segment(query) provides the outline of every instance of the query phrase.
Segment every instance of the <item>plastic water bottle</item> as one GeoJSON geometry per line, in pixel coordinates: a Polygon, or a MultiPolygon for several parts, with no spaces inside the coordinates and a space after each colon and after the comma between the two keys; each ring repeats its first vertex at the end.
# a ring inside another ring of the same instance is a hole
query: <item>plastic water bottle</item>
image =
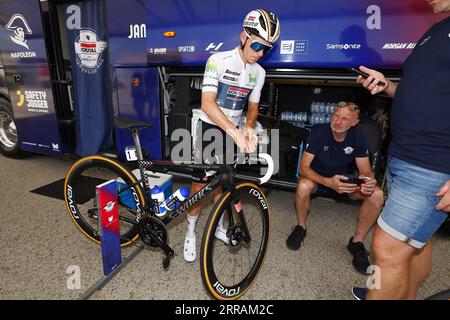
{"type": "Polygon", "coordinates": [[[176,209],[182,202],[183,201],[189,197],[190,193],[190,189],[186,187],[182,187],[176,191],[167,199],[166,198],[165,204],[166,210],[170,210],[172,211],[176,209]]]}
{"type": "Polygon", "coordinates": [[[322,124],[325,123],[325,118],[324,113],[320,113],[319,116],[318,123],[322,124]]]}
{"type": "Polygon", "coordinates": [[[155,213],[158,217],[164,216],[166,213],[166,208],[164,205],[165,196],[163,191],[159,186],[155,185],[151,190],[151,197],[156,203],[155,209],[156,207],[157,209],[155,213]]]}

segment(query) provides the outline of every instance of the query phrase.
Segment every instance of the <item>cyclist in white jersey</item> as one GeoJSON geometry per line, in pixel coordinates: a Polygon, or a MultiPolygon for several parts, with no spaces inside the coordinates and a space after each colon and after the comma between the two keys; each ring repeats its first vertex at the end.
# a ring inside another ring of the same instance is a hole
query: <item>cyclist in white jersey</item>
{"type": "MultiPolygon", "coordinates": [[[[215,163],[225,163],[225,155],[234,152],[234,144],[232,150],[226,150],[226,136],[230,137],[241,151],[250,153],[256,151],[257,137],[253,130],[258,116],[258,106],[261,92],[265,79],[265,70],[256,62],[272,48],[280,34],[280,24],[278,18],[271,12],[261,9],[256,9],[247,14],[243,23],[243,29],[240,35],[240,45],[232,50],[214,54],[208,59],[205,69],[202,90],[200,121],[198,121],[196,139],[193,144],[195,162],[215,163]],[[204,155],[203,133],[208,129],[215,129],[220,131],[224,148],[211,155],[204,155]],[[249,104],[246,115],[247,121],[241,133],[237,127],[240,121],[245,104],[249,104]]],[[[196,260],[196,245],[195,226],[202,207],[201,202],[191,209],[187,216],[188,227],[184,245],[184,259],[190,263],[196,260]]],[[[216,237],[228,244],[229,240],[220,220],[219,226],[216,232],[216,237]]],[[[206,181],[196,180],[194,176],[191,193],[195,193],[204,187],[206,181]]],[[[218,187],[215,196],[216,201],[220,195],[221,191],[218,187]]]]}

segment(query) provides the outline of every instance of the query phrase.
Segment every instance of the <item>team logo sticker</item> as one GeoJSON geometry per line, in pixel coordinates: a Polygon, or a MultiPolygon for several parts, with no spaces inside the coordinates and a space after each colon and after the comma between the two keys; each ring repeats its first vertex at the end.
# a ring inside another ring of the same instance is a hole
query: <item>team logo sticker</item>
{"type": "Polygon", "coordinates": [[[280,44],[280,54],[285,55],[297,54],[301,54],[306,55],[308,52],[308,40],[282,40],[280,44]]]}
{"type": "MultiPolygon", "coordinates": [[[[5,26],[5,29],[13,33],[10,36],[11,41],[20,46],[29,50],[29,46],[26,39],[26,35],[32,34],[32,30],[26,20],[24,16],[18,13],[16,13],[10,18],[8,22],[5,26]]],[[[18,51],[12,50],[10,54],[12,58],[33,58],[37,57],[36,51],[18,51]]]]}
{"type": "Polygon", "coordinates": [[[249,81],[248,85],[252,86],[256,85],[257,80],[256,75],[257,74],[249,74],[249,81]]]}
{"type": "Polygon", "coordinates": [[[343,149],[346,155],[347,153],[347,155],[353,153],[354,149],[351,147],[349,146],[343,149]]]}
{"type": "Polygon", "coordinates": [[[47,98],[47,92],[40,90],[26,90],[24,91],[20,90],[16,90],[17,100],[16,105],[18,109],[25,107],[28,112],[45,113],[49,113],[49,106],[47,98]]]}
{"type": "Polygon", "coordinates": [[[29,26],[25,18],[20,14],[14,14],[6,25],[5,28],[8,30],[13,32],[13,35],[11,36],[10,37],[13,42],[28,49],[29,49],[27,42],[25,38],[25,34],[32,34],[32,30],[29,26]]]}
{"type": "Polygon", "coordinates": [[[91,29],[82,29],[79,36],[75,42],[75,51],[77,58],[77,64],[84,72],[89,73],[96,73],[103,63],[104,59],[102,58],[102,54],[105,50],[107,46],[107,42],[99,39],[95,31],[91,29]]]}

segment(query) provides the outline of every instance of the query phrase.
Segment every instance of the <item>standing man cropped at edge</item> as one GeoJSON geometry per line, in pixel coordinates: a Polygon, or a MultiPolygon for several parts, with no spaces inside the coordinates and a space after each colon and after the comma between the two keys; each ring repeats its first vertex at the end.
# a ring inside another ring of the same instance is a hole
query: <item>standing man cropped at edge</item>
{"type": "MultiPolygon", "coordinates": [[[[265,70],[256,62],[272,48],[280,34],[280,24],[278,18],[271,12],[261,9],[257,9],[248,13],[243,22],[243,29],[240,35],[240,45],[232,50],[214,54],[208,59],[205,70],[202,89],[201,106],[201,114],[196,129],[196,138],[193,143],[194,163],[225,163],[228,154],[234,155],[234,145],[232,142],[228,151],[226,142],[228,134],[241,151],[251,153],[256,150],[257,138],[254,129],[258,114],[258,107],[261,91],[265,81],[265,70]],[[207,131],[215,131],[221,138],[223,146],[222,150],[214,150],[213,154],[204,155],[205,148],[210,142],[203,139],[207,131]],[[248,101],[248,108],[246,116],[247,121],[241,133],[237,127],[241,119],[244,106],[248,101]]],[[[185,239],[184,248],[184,259],[190,263],[196,260],[196,245],[195,226],[202,207],[201,202],[191,209],[187,216],[188,228],[185,239]]],[[[226,234],[222,218],[216,231],[216,237],[226,243],[230,241],[226,234]]],[[[203,188],[208,181],[193,177],[192,194],[203,188]]],[[[220,195],[221,191],[218,187],[215,196],[216,201],[220,195]]]]}
{"type": "MultiPolygon", "coordinates": [[[[374,94],[384,91],[388,95],[394,98],[391,114],[392,140],[390,144],[387,173],[388,189],[388,197],[384,208],[377,222],[372,241],[372,250],[374,254],[374,264],[379,266],[380,289],[371,289],[353,288],[352,293],[358,299],[415,299],[417,290],[431,271],[432,263],[431,238],[445,220],[450,209],[450,16],[430,28],[418,42],[414,49],[403,65],[403,75],[401,81],[397,84],[387,79],[380,72],[360,66],[360,70],[371,75],[366,79],[358,76],[357,81],[374,94]],[[382,80],[386,85],[377,85],[382,80]]],[[[426,0],[436,14],[450,12],[450,0],[426,0]]]]}

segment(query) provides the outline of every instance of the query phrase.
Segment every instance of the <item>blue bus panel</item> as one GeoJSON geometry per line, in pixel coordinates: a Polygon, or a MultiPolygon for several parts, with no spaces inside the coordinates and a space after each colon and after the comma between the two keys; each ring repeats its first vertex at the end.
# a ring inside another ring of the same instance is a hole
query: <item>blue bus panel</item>
{"type": "Polygon", "coordinates": [[[248,12],[256,8],[264,8],[272,11],[279,17],[281,24],[281,36],[273,50],[260,60],[262,66],[276,68],[342,68],[358,66],[362,64],[377,68],[401,68],[403,62],[414,47],[416,42],[428,27],[445,16],[435,16],[425,1],[348,0],[342,1],[332,0],[310,1],[306,0],[288,1],[264,1],[212,0],[200,6],[196,0],[189,1],[164,1],[155,6],[153,1],[146,1],[147,27],[147,51],[149,64],[175,66],[203,66],[209,55],[217,51],[229,50],[238,45],[243,19],[248,12]],[[165,37],[164,32],[173,31],[176,35],[172,37],[165,37]]]}
{"type": "MultiPolygon", "coordinates": [[[[116,95],[118,100],[114,102],[114,112],[116,117],[123,117],[130,118],[152,124],[153,127],[140,130],[140,140],[143,149],[150,153],[150,159],[162,159],[161,112],[159,95],[158,74],[155,68],[145,68],[115,68],[115,81],[117,90],[116,95]]],[[[116,144],[118,156],[122,159],[126,159],[125,150],[127,146],[135,146],[131,134],[128,130],[120,130],[116,129],[116,144]]]]}
{"type": "Polygon", "coordinates": [[[22,0],[20,1],[0,2],[0,20],[4,24],[0,31],[0,49],[13,113],[16,119],[16,124],[22,150],[32,152],[58,156],[62,153],[54,105],[54,101],[47,61],[46,50],[43,33],[39,1],[22,0]]]}

